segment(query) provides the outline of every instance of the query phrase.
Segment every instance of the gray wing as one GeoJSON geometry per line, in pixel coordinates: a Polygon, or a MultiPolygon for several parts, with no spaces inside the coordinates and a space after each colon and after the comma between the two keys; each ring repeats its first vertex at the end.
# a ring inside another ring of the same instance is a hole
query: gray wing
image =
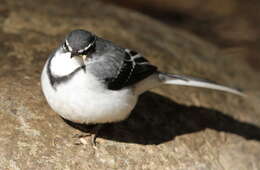
{"type": "Polygon", "coordinates": [[[114,77],[107,78],[106,81],[109,89],[113,90],[117,90],[122,88],[128,86],[132,85],[146,78],[152,74],[157,71],[157,68],[149,63],[145,58],[136,52],[128,49],[126,49],[124,53],[124,58],[121,67],[118,71],[117,75],[114,77]]]}
{"type": "Polygon", "coordinates": [[[157,71],[157,68],[149,63],[145,58],[136,52],[128,49],[117,48],[113,46],[113,49],[107,50],[103,49],[99,50],[97,45],[96,52],[101,51],[106,51],[105,53],[99,54],[100,58],[90,66],[93,74],[101,80],[107,85],[108,89],[113,90],[118,90],[123,88],[134,84],[146,78],[152,74],[157,71]]]}

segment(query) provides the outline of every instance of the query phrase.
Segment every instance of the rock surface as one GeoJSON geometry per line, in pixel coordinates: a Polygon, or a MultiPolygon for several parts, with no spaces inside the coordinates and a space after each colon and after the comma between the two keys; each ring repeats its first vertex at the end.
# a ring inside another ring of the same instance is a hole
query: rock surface
{"type": "Polygon", "coordinates": [[[125,1],[117,0],[104,0],[102,1],[115,3],[119,5],[123,5],[125,7],[132,8],[156,18],[170,25],[188,30],[216,44],[225,52],[237,55],[238,53],[243,55],[249,65],[256,70],[260,71],[260,59],[259,55],[260,50],[259,47],[260,41],[258,37],[260,36],[260,26],[259,22],[260,17],[259,13],[260,7],[260,1],[256,0],[247,1],[241,0],[207,0],[209,1],[193,0],[186,1],[180,0],[123,0],[125,1]]]}
{"type": "Polygon", "coordinates": [[[9,0],[1,2],[0,31],[0,139],[1,143],[0,152],[0,169],[145,169],[198,170],[219,169],[237,170],[260,169],[260,89],[259,85],[260,77],[246,65],[243,56],[223,55],[216,46],[182,30],[173,29],[139,13],[105,4],[96,1],[82,0],[76,2],[52,0],[44,1],[25,0],[21,1],[9,0]],[[249,97],[243,98],[228,94],[203,89],[167,86],[153,90],[141,96],[140,101],[128,120],[123,122],[109,125],[101,131],[96,150],[89,144],[83,146],[74,144],[76,140],[71,136],[81,132],[67,124],[55,113],[48,106],[42,94],[39,80],[42,67],[50,53],[68,32],[76,28],[83,28],[94,32],[98,35],[122,45],[139,51],[162,70],[167,72],[180,73],[206,78],[232,86],[238,86],[244,88],[249,97]]]}

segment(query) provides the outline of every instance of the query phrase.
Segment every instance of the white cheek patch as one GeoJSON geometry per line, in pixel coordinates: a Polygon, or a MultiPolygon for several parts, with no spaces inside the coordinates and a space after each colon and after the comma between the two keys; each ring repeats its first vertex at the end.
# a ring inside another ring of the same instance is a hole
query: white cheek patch
{"type": "Polygon", "coordinates": [[[69,74],[79,67],[83,65],[84,64],[82,59],[79,57],[75,57],[71,58],[71,53],[69,52],[63,53],[65,52],[60,52],[58,51],[52,59],[51,61],[51,65],[50,65],[52,73],[57,76],[65,76],[69,74]]]}

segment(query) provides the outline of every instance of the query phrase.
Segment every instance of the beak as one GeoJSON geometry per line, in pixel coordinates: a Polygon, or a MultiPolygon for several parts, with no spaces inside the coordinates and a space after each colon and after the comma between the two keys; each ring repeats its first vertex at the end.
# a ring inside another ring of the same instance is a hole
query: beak
{"type": "Polygon", "coordinates": [[[70,58],[72,58],[76,56],[80,56],[83,60],[84,62],[86,60],[87,56],[85,55],[81,55],[76,52],[71,52],[71,54],[70,58]]]}
{"type": "Polygon", "coordinates": [[[81,58],[82,56],[83,61],[85,61],[87,57],[86,55],[82,55],[81,58]]]}

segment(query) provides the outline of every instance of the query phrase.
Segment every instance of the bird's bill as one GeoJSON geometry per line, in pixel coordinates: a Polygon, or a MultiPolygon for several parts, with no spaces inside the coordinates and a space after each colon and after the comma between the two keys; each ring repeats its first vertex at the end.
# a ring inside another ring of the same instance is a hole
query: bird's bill
{"type": "Polygon", "coordinates": [[[84,62],[86,60],[87,56],[88,55],[81,55],[81,56],[84,62]]]}
{"type": "Polygon", "coordinates": [[[83,61],[85,61],[87,57],[87,55],[83,55],[76,53],[71,53],[71,58],[75,57],[79,57],[83,59],[83,61]]]}

